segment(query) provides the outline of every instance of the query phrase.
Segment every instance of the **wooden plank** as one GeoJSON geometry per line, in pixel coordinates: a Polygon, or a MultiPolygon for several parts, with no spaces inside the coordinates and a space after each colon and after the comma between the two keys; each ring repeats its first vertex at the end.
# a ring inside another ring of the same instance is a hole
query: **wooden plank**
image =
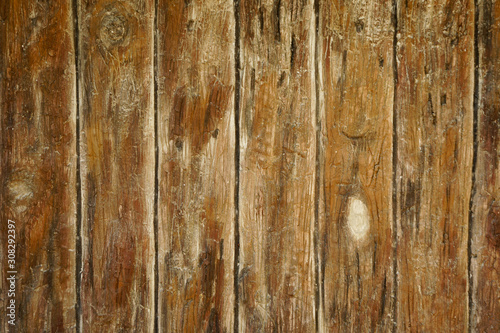
{"type": "Polygon", "coordinates": [[[1,292],[0,303],[0,332],[49,332],[75,331],[75,310],[76,296],[75,273],[76,197],[76,141],[75,67],[71,1],[50,2],[33,0],[19,1],[8,0],[0,2],[0,159],[1,163],[0,180],[0,245],[0,288],[1,292]],[[15,299],[15,318],[7,317],[11,311],[6,308],[15,299]],[[15,276],[15,295],[11,295],[13,285],[6,279],[15,276]],[[8,262],[8,253],[15,248],[14,262],[8,262]],[[9,319],[14,319],[15,327],[8,323],[9,319]],[[16,229],[8,229],[10,223],[16,229]]]}
{"type": "Polygon", "coordinates": [[[500,1],[479,0],[476,7],[478,22],[477,54],[478,68],[477,78],[478,96],[477,104],[478,110],[478,134],[477,156],[475,172],[475,191],[473,211],[472,247],[471,252],[472,256],[471,267],[473,275],[472,304],[472,316],[471,327],[474,332],[500,332],[500,181],[499,155],[500,145],[500,6],[500,1]]]}
{"type": "Polygon", "coordinates": [[[321,81],[321,107],[319,116],[322,124],[322,149],[320,159],[322,167],[321,188],[321,211],[319,223],[320,291],[320,330],[326,332],[365,332],[369,331],[386,332],[392,327],[393,254],[392,243],[392,165],[393,107],[394,91],[392,2],[364,0],[352,2],[336,1],[320,2],[319,11],[319,73],[321,81]]]}
{"type": "Polygon", "coordinates": [[[216,332],[231,331],[233,327],[234,289],[234,217],[235,157],[234,95],[235,91],[234,56],[234,18],[232,0],[160,0],[158,4],[158,110],[159,174],[159,240],[159,332],[216,332]]]}
{"type": "Polygon", "coordinates": [[[315,160],[316,143],[315,116],[316,101],[314,67],[314,50],[315,26],[313,1],[263,1],[241,0],[239,9],[241,17],[241,66],[242,71],[240,140],[241,144],[240,205],[241,254],[239,277],[239,290],[240,308],[239,323],[241,332],[315,332],[314,247],[313,249],[315,160]]]}
{"type": "Polygon", "coordinates": [[[398,166],[397,171],[398,269],[398,331],[444,331],[463,332],[467,329],[468,308],[467,263],[468,225],[470,198],[473,143],[474,23],[474,9],[472,0],[450,1],[430,1],[424,4],[419,0],[398,1],[398,66],[397,105],[398,166]]]}
{"type": "Polygon", "coordinates": [[[145,1],[137,0],[127,2],[79,0],[81,76],[80,80],[81,120],[82,230],[83,257],[81,290],[82,332],[108,332],[125,331],[152,332],[154,323],[154,231],[153,224],[154,192],[154,135],[153,32],[154,4],[152,0],[145,1]]]}

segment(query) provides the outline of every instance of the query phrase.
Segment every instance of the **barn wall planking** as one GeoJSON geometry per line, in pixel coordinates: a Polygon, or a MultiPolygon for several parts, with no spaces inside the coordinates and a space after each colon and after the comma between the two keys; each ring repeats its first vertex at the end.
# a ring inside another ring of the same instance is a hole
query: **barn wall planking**
{"type": "Polygon", "coordinates": [[[158,270],[159,278],[159,330],[165,332],[208,332],[231,331],[234,324],[234,218],[235,156],[234,96],[235,92],[234,53],[235,24],[232,0],[208,0],[175,1],[159,0],[158,5],[158,128],[159,160],[158,270]]]}
{"type": "MultiPolygon", "coordinates": [[[[500,329],[498,224],[500,213],[498,205],[499,54],[499,4],[491,0],[370,1],[282,0],[136,0],[8,1],[0,3],[0,48],[1,244],[7,244],[7,219],[17,221],[17,327],[10,331],[238,331],[332,332],[351,331],[454,331],[495,332],[500,329]]],[[[7,248],[0,248],[1,290],[7,290],[7,248]]],[[[1,316],[0,330],[8,330],[7,317],[1,316]]],[[[9,300],[1,295],[1,307],[9,300]]]]}
{"type": "Polygon", "coordinates": [[[468,231],[473,149],[474,35],[474,8],[472,0],[457,1],[430,1],[425,4],[418,1],[398,1],[398,36],[397,40],[398,78],[396,102],[398,147],[396,176],[397,182],[398,258],[398,330],[411,331],[430,331],[440,326],[451,331],[465,331],[468,325],[468,231]]]}
{"type": "Polygon", "coordinates": [[[499,1],[478,0],[476,10],[477,20],[476,27],[477,39],[476,58],[477,72],[476,76],[477,94],[476,106],[477,116],[477,156],[475,171],[475,181],[472,222],[471,266],[473,274],[471,284],[471,313],[470,328],[476,332],[500,332],[500,209],[499,162],[500,138],[499,134],[500,124],[500,5],[499,1]]]}
{"type": "Polygon", "coordinates": [[[76,107],[75,68],[71,1],[64,0],[56,2],[7,0],[0,3],[0,159],[1,163],[0,180],[0,245],[0,292],[0,332],[51,331],[72,331],[75,327],[75,307],[76,299],[75,274],[76,194],[76,107]],[[10,325],[7,307],[15,299],[15,326],[10,325]],[[16,250],[15,263],[8,262],[8,252],[13,244],[16,250]],[[8,296],[13,291],[7,278],[15,275],[15,297],[8,296]],[[15,244],[9,243],[8,231],[15,230],[15,244]],[[8,229],[8,220],[14,221],[15,229],[8,229]],[[17,271],[13,275],[7,271],[17,271]]]}
{"type": "Polygon", "coordinates": [[[319,267],[320,309],[319,328],[321,332],[376,331],[385,332],[393,328],[393,291],[394,287],[393,256],[392,183],[393,110],[394,90],[393,45],[394,31],[392,1],[359,1],[355,2],[333,1],[319,1],[318,71],[320,86],[320,106],[318,117],[321,127],[319,159],[321,166],[318,244],[319,267]]]}
{"type": "Polygon", "coordinates": [[[79,0],[78,5],[79,27],[80,93],[80,121],[82,212],[81,328],[83,332],[104,332],[125,331],[152,332],[154,321],[154,230],[153,226],[154,190],[154,102],[153,79],[154,41],[153,37],[154,1],[135,0],[126,2],[79,0]]]}
{"type": "Polygon", "coordinates": [[[239,332],[314,332],[315,324],[314,252],[313,246],[314,212],[315,151],[316,147],[315,114],[316,102],[314,71],[315,25],[313,1],[263,1],[241,0],[239,4],[241,37],[240,41],[241,95],[240,126],[241,158],[239,220],[240,231],[239,310],[239,332]]]}

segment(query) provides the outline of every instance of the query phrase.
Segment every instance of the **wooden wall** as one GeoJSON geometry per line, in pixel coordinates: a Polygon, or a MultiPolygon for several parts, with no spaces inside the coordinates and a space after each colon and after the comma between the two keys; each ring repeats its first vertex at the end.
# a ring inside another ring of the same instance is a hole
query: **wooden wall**
{"type": "Polygon", "coordinates": [[[0,6],[0,332],[500,332],[500,15],[500,2],[492,0],[127,0],[2,0],[0,6]],[[15,300],[15,325],[9,324],[8,307],[15,300]],[[8,258],[15,246],[15,262],[8,258]]]}

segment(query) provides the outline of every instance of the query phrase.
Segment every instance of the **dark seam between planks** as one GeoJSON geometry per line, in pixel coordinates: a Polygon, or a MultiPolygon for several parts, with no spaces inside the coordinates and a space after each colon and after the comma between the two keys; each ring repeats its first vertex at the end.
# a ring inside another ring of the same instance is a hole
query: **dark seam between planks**
{"type": "Polygon", "coordinates": [[[235,209],[234,224],[235,250],[234,248],[234,297],[234,332],[238,333],[239,329],[239,269],[240,241],[239,218],[239,194],[240,186],[239,182],[240,174],[240,117],[239,113],[240,105],[240,93],[241,87],[240,66],[241,68],[240,59],[240,0],[234,0],[235,40],[234,56],[235,84],[234,107],[235,144],[235,177],[234,200],[235,209]]]}
{"type": "Polygon", "coordinates": [[[72,0],[73,28],[73,37],[75,60],[75,66],[76,120],[76,172],[76,241],[75,245],[76,249],[75,258],[75,269],[76,273],[75,277],[76,291],[75,317],[76,321],[76,332],[81,333],[81,282],[82,260],[82,241],[81,237],[82,217],[81,174],[80,176],[81,168],[80,161],[81,157],[80,146],[80,104],[79,100],[80,92],[80,65],[79,42],[79,29],[78,6],[78,0],[72,0]]]}
{"type": "Polygon", "coordinates": [[[393,136],[392,169],[392,216],[393,220],[392,225],[393,269],[393,307],[392,311],[393,321],[392,332],[395,333],[397,332],[398,319],[397,321],[398,311],[397,307],[398,301],[398,271],[397,253],[398,247],[397,240],[397,178],[398,156],[398,144],[397,121],[397,100],[398,78],[397,55],[397,51],[398,15],[398,11],[397,0],[393,0],[393,22],[394,26],[393,43],[393,77],[394,81],[393,102],[393,136]]]}
{"type": "Polygon", "coordinates": [[[319,282],[319,207],[321,167],[320,168],[321,152],[321,116],[319,72],[319,27],[320,9],[319,0],[314,0],[315,24],[315,49],[314,66],[315,82],[316,108],[315,112],[316,120],[316,130],[315,173],[314,196],[314,230],[313,241],[315,268],[315,284],[314,288],[315,298],[315,311],[314,315],[315,321],[315,328],[316,332],[319,332],[319,307],[320,303],[319,282]]]}
{"type": "Polygon", "coordinates": [[[468,332],[472,332],[473,284],[473,273],[471,268],[472,254],[472,236],[474,221],[473,207],[476,189],[476,178],[478,154],[479,116],[479,50],[478,43],[479,21],[479,7],[478,0],[474,0],[474,71],[473,104],[473,153],[471,175],[471,187],[469,207],[468,228],[467,250],[468,260],[467,264],[468,282],[468,332]]]}
{"type": "Polygon", "coordinates": [[[158,108],[158,79],[157,75],[158,65],[158,0],[155,0],[154,5],[153,43],[154,45],[153,78],[154,83],[154,131],[155,151],[154,178],[155,176],[154,185],[154,204],[153,213],[154,241],[155,252],[154,285],[154,325],[153,332],[158,333],[159,329],[158,315],[159,297],[159,234],[158,213],[159,171],[159,158],[158,129],[158,119],[159,115],[158,108]]]}

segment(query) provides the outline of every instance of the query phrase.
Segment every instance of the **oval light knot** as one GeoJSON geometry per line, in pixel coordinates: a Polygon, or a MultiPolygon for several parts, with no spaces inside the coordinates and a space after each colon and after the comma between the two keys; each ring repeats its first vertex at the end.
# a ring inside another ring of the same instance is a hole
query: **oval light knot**
{"type": "Polygon", "coordinates": [[[355,240],[359,241],[363,239],[367,234],[369,230],[369,218],[368,209],[364,202],[357,198],[351,197],[348,202],[347,224],[351,233],[355,240]]]}

